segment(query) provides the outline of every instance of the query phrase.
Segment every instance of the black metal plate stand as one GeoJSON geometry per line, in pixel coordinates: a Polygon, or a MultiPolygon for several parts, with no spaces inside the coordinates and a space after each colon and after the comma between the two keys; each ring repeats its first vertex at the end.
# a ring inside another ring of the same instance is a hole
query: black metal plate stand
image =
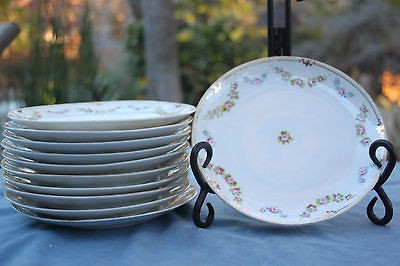
{"type": "Polygon", "coordinates": [[[209,226],[213,222],[214,216],[214,209],[210,202],[207,203],[208,213],[206,219],[202,220],[200,216],[202,207],[206,197],[208,193],[214,193],[206,181],[202,173],[198,164],[198,157],[199,153],[203,148],[206,152],[206,157],[205,161],[201,167],[206,168],[211,160],[213,152],[212,148],[210,144],[206,142],[198,142],[192,149],[190,156],[190,163],[192,171],[196,180],[200,187],[200,192],[198,197],[195,203],[192,215],[193,220],[196,226],[201,228],[205,228],[209,226]]]}
{"type": "MultiPolygon", "coordinates": [[[[274,6],[274,0],[268,0],[267,4],[268,20],[268,56],[291,56],[291,0],[285,0],[284,9],[284,17],[274,16],[274,15],[282,12],[276,12],[274,6]]],[[[297,0],[298,3],[304,0],[297,0]]]]}
{"type": "Polygon", "coordinates": [[[382,140],[377,140],[372,143],[369,150],[369,155],[371,159],[378,168],[382,167],[382,163],[378,160],[376,156],[376,152],[379,147],[383,147],[387,150],[388,154],[387,163],[373,189],[375,190],[382,202],[384,206],[385,212],[384,217],[380,218],[375,215],[373,209],[377,201],[377,197],[374,197],[370,202],[367,207],[367,214],[372,223],[379,225],[385,225],[389,223],[392,219],[393,215],[393,208],[392,203],[390,199],[387,195],[382,186],[387,181],[391,174],[396,164],[397,156],[395,151],[392,145],[389,141],[381,139],[382,140]]]}

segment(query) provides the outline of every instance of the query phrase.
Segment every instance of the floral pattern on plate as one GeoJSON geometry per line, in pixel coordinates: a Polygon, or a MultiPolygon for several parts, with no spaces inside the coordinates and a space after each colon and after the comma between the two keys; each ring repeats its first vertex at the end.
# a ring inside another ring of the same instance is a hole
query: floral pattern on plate
{"type": "MultiPolygon", "coordinates": [[[[230,111],[236,104],[238,99],[239,99],[238,83],[239,82],[235,81],[231,83],[229,91],[227,100],[224,103],[213,109],[208,111],[204,119],[212,119],[220,117],[225,113],[230,111]]],[[[265,72],[264,74],[253,76],[244,76],[243,81],[249,84],[254,86],[258,86],[264,83],[267,79],[267,75],[265,72]]]]}
{"type": "MultiPolygon", "coordinates": [[[[219,166],[215,166],[211,163],[209,163],[207,167],[209,169],[213,171],[216,175],[224,177],[223,178],[223,179],[228,186],[229,184],[229,191],[233,196],[233,200],[238,203],[240,203],[244,200],[239,196],[243,193],[242,192],[236,181],[231,175],[231,174],[225,172],[225,169],[219,166]]],[[[211,134],[206,130],[203,130],[203,134],[206,138],[206,142],[210,144],[210,145],[214,145],[215,141],[211,134]]],[[[213,182],[212,187],[218,190],[220,190],[221,189],[219,185],[215,182],[213,182]]]]}
{"type": "MultiPolygon", "coordinates": [[[[313,213],[318,211],[318,207],[320,206],[324,206],[333,203],[339,203],[345,201],[347,201],[355,197],[354,195],[350,194],[342,195],[344,194],[338,193],[334,193],[336,194],[327,195],[323,197],[316,199],[314,203],[309,204],[306,208],[306,209],[300,216],[300,217],[305,218],[309,218],[312,214],[313,213]]],[[[329,212],[335,212],[335,210],[329,210],[329,212]]]]}
{"type": "Polygon", "coordinates": [[[283,213],[283,211],[277,207],[273,207],[269,206],[270,207],[262,207],[260,210],[261,214],[262,213],[273,215],[276,215],[282,218],[287,218],[288,216],[287,214],[283,213]]]}
{"type": "Polygon", "coordinates": [[[287,130],[283,130],[279,133],[281,134],[277,137],[279,143],[283,144],[283,145],[287,143],[289,144],[289,143],[293,141],[294,138],[293,138],[287,130]]]}
{"type": "Polygon", "coordinates": [[[89,107],[83,108],[79,108],[78,111],[79,111],[86,114],[102,114],[113,113],[122,108],[120,107],[122,106],[118,106],[108,109],[103,109],[105,110],[99,109],[97,110],[93,108],[89,107]]]}
{"type": "Polygon", "coordinates": [[[367,135],[365,124],[367,116],[368,111],[369,111],[366,105],[364,104],[362,104],[359,109],[360,112],[357,115],[356,120],[357,122],[355,126],[356,128],[356,135],[361,139],[360,142],[363,146],[365,146],[369,145],[371,141],[369,137],[367,135]]]}
{"type": "Polygon", "coordinates": [[[21,110],[17,110],[16,113],[18,116],[29,121],[36,121],[41,119],[42,117],[41,113],[37,111],[32,111],[31,113],[27,114],[25,113],[21,110]]]}
{"type": "Polygon", "coordinates": [[[309,88],[314,87],[319,83],[323,82],[327,80],[327,75],[318,75],[318,76],[306,79],[297,77],[298,78],[293,77],[293,75],[289,72],[280,67],[273,66],[272,68],[273,68],[276,73],[281,75],[282,80],[287,81],[289,81],[291,85],[296,86],[298,86],[302,88],[306,87],[308,85],[309,88]]]}
{"type": "Polygon", "coordinates": [[[358,179],[359,183],[363,183],[367,180],[365,179],[367,175],[370,168],[376,168],[375,164],[373,163],[371,163],[365,166],[362,166],[359,170],[358,175],[358,179]]]}
{"type": "Polygon", "coordinates": [[[335,79],[334,80],[334,85],[337,92],[339,96],[346,98],[350,98],[354,96],[354,94],[350,91],[346,90],[341,84],[340,80],[337,78],[335,79]]]}
{"type": "Polygon", "coordinates": [[[236,104],[236,100],[239,99],[239,93],[237,89],[238,88],[238,84],[239,83],[235,82],[231,84],[229,93],[227,94],[228,98],[223,104],[217,107],[212,110],[208,111],[206,117],[205,115],[205,119],[212,119],[217,118],[221,116],[226,112],[229,112],[236,104]]]}
{"type": "Polygon", "coordinates": [[[206,138],[206,142],[210,144],[211,145],[212,145],[216,142],[215,141],[214,139],[206,129],[205,131],[204,129],[203,134],[206,138]]]}
{"type": "Polygon", "coordinates": [[[257,86],[262,84],[267,78],[267,74],[261,74],[260,76],[248,77],[249,76],[244,77],[244,81],[247,83],[252,84],[250,85],[255,85],[257,86]]]}
{"type": "Polygon", "coordinates": [[[225,169],[220,166],[215,166],[211,163],[206,167],[211,170],[217,175],[222,177],[225,182],[225,183],[229,185],[229,190],[233,197],[233,200],[238,203],[242,203],[243,201],[242,197],[241,196],[242,192],[235,179],[230,174],[225,171],[225,169]]]}
{"type": "Polygon", "coordinates": [[[47,113],[52,114],[58,115],[62,115],[68,113],[69,111],[69,109],[61,109],[59,110],[47,110],[47,113]]]}

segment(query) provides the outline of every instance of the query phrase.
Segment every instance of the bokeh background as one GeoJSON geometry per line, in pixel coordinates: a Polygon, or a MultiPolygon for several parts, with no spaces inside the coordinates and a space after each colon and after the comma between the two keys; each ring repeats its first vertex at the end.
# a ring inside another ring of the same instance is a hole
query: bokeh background
{"type": "MultiPolygon", "coordinates": [[[[267,0],[74,0],[0,0],[0,22],[16,22],[20,28],[20,33],[10,46],[2,52],[0,60],[0,123],[4,122],[8,111],[20,106],[26,106],[83,101],[126,99],[148,99],[181,101],[196,105],[201,96],[211,83],[228,70],[246,61],[267,56],[267,0]]],[[[320,60],[345,72],[362,85],[375,101],[383,114],[388,137],[400,150],[400,33],[400,0],[308,0],[301,2],[292,1],[292,54],[320,60]]]]}

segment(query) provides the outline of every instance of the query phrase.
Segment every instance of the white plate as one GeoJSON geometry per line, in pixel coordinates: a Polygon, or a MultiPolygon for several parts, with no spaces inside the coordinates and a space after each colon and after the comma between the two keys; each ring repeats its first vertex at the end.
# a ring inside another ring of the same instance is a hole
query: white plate
{"type": "Polygon", "coordinates": [[[10,183],[14,186],[21,190],[28,191],[28,192],[54,195],[87,196],[98,195],[102,195],[121,194],[142,191],[150,190],[167,186],[171,183],[179,179],[187,176],[189,167],[185,169],[187,170],[180,171],[169,176],[163,177],[158,180],[154,180],[149,182],[131,185],[122,186],[106,187],[79,187],[75,188],[67,187],[60,187],[44,186],[40,184],[36,184],[31,182],[31,180],[20,177],[9,173],[5,171],[3,173],[3,177],[6,182],[10,183]]]}
{"type": "Polygon", "coordinates": [[[151,190],[128,193],[107,195],[83,196],[73,196],[53,195],[34,193],[21,190],[9,183],[4,183],[5,192],[9,195],[16,197],[18,197],[27,202],[33,202],[38,206],[45,208],[70,209],[96,209],[116,207],[127,206],[127,205],[138,204],[162,198],[172,195],[178,190],[188,185],[188,181],[186,177],[185,179],[176,181],[165,187],[151,190]]]}
{"type": "Polygon", "coordinates": [[[130,215],[134,215],[139,214],[153,210],[161,207],[167,205],[180,195],[180,193],[186,193],[185,190],[189,189],[189,185],[188,187],[178,191],[167,197],[146,202],[138,204],[127,205],[125,206],[112,208],[90,209],[75,210],[63,209],[59,209],[43,208],[38,206],[31,202],[27,202],[11,195],[5,192],[5,196],[9,202],[11,202],[13,205],[41,215],[44,215],[58,219],[87,219],[106,218],[117,217],[129,214],[130,215]]]}
{"type": "Polygon", "coordinates": [[[176,124],[174,124],[156,127],[127,130],[97,131],[68,131],[46,130],[34,129],[11,122],[5,122],[4,128],[16,135],[22,137],[33,140],[56,142],[92,142],[125,140],[145,138],[169,135],[175,134],[184,129],[192,122],[192,118],[190,117],[176,124]]]}
{"type": "Polygon", "coordinates": [[[180,142],[187,139],[190,132],[190,130],[177,134],[157,137],[119,141],[97,142],[90,142],[72,143],[35,141],[13,135],[12,133],[5,130],[3,134],[5,138],[13,143],[36,151],[54,153],[62,153],[66,154],[73,153],[75,154],[80,153],[102,153],[123,152],[130,151],[153,148],[175,143],[180,142]]]}
{"type": "MultiPolygon", "coordinates": [[[[193,123],[192,144],[207,140],[213,147],[213,158],[208,168],[202,170],[210,186],[222,199],[242,213],[262,221],[281,224],[303,224],[326,220],[346,211],[356,204],[369,193],[377,181],[381,170],[376,168],[369,157],[369,144],[375,140],[385,137],[382,119],[375,104],[365,91],[350,78],[341,72],[325,64],[308,59],[292,57],[276,57],[256,60],[237,67],[224,75],[211,85],[199,102],[193,123]]],[[[387,153],[381,150],[378,153],[378,159],[385,160],[387,153]]]]}
{"type": "Polygon", "coordinates": [[[85,165],[74,165],[70,164],[66,165],[58,164],[50,164],[40,163],[21,157],[17,157],[5,149],[2,153],[3,157],[11,164],[17,167],[27,168],[44,173],[55,174],[79,174],[83,175],[96,174],[110,174],[149,170],[158,168],[162,165],[173,164],[187,157],[187,153],[185,150],[177,151],[167,154],[141,159],[121,162],[101,164],[85,165]]]}
{"type": "Polygon", "coordinates": [[[197,193],[196,187],[192,186],[180,195],[173,201],[166,206],[160,206],[158,210],[147,212],[143,214],[135,215],[127,215],[115,218],[89,219],[76,220],[64,219],[58,219],[50,218],[45,215],[41,215],[36,213],[14,205],[13,206],[16,211],[30,218],[46,223],[64,226],[81,228],[88,229],[100,229],[120,227],[126,226],[130,226],[150,220],[167,213],[172,211],[181,206],[187,203],[195,197],[197,193]]]}
{"type": "Polygon", "coordinates": [[[189,146],[189,142],[185,140],[185,141],[169,144],[154,148],[124,152],[89,154],[70,154],[48,153],[35,151],[12,143],[6,139],[2,139],[1,146],[12,154],[23,157],[43,163],[68,164],[80,164],[84,165],[89,164],[112,163],[126,161],[141,159],[152,157],[173,152],[187,149],[189,146]]]}
{"type": "Polygon", "coordinates": [[[188,167],[188,158],[178,161],[174,164],[168,165],[155,169],[137,172],[130,172],[119,174],[80,175],[45,174],[28,168],[19,168],[12,165],[3,160],[2,160],[1,165],[4,172],[29,180],[33,183],[45,186],[49,186],[79,188],[86,187],[91,188],[108,187],[125,186],[138,184],[157,180],[169,177],[178,172],[182,171],[188,167]]]}
{"type": "Polygon", "coordinates": [[[126,100],[128,101],[84,102],[80,103],[60,104],[22,108],[9,112],[8,117],[19,124],[33,129],[83,131],[98,130],[113,130],[134,129],[161,126],[176,123],[188,117],[195,111],[195,107],[187,104],[157,101],[126,100]]]}
{"type": "Polygon", "coordinates": [[[127,213],[134,214],[138,214],[143,213],[152,209],[168,203],[179,195],[175,194],[164,198],[138,204],[128,205],[120,207],[99,209],[77,210],[43,208],[36,206],[30,202],[26,202],[20,199],[9,194],[5,193],[5,196],[9,202],[10,202],[14,205],[35,213],[59,219],[89,219],[104,218],[117,217],[123,215],[127,213]]]}

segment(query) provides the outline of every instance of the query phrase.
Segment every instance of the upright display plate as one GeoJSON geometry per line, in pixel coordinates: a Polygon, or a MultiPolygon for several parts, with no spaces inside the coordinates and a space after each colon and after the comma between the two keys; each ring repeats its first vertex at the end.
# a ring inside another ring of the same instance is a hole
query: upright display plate
{"type": "MultiPolygon", "coordinates": [[[[372,162],[368,153],[369,146],[374,140],[384,138],[384,128],[381,116],[373,101],[363,89],[347,75],[328,65],[309,59],[293,57],[271,57],[250,62],[237,67],[225,74],[211,85],[199,102],[193,123],[192,136],[192,144],[206,140],[213,148],[213,158],[207,168],[202,170],[207,182],[214,192],[232,207],[249,216],[267,222],[282,224],[303,224],[326,220],[346,211],[355,205],[369,193],[379,178],[380,170],[372,162]]],[[[377,156],[383,162],[386,158],[386,151],[379,150],[377,156]]]]}

